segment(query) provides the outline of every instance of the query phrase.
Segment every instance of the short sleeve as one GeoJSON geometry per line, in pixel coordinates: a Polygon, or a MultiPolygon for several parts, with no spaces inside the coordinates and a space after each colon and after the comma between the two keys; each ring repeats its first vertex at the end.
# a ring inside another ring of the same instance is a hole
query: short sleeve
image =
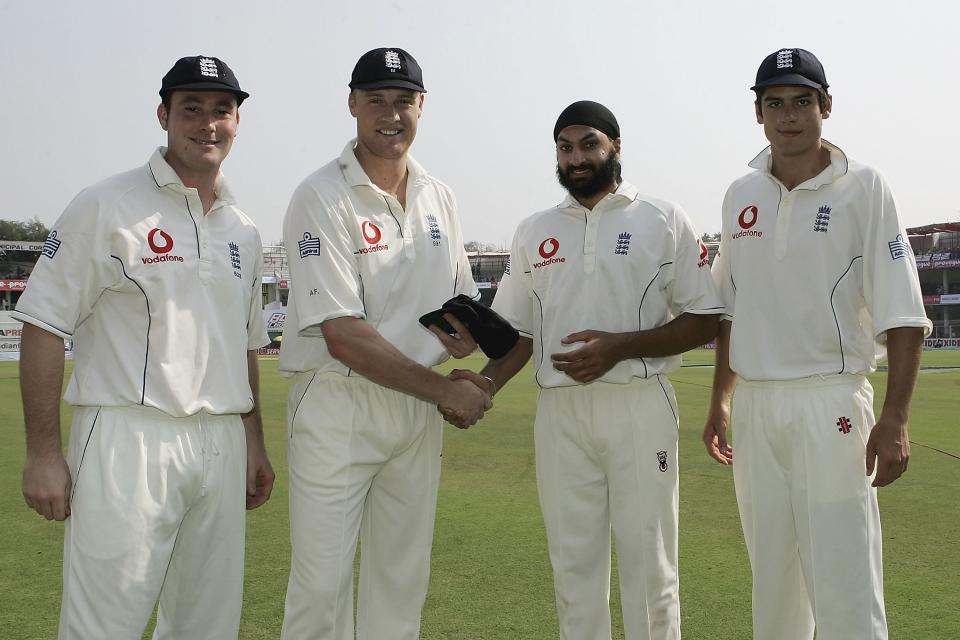
{"type": "Polygon", "coordinates": [[[875,335],[878,342],[885,343],[886,339],[885,333],[888,329],[900,327],[923,327],[926,337],[932,331],[932,324],[925,314],[915,258],[905,229],[900,222],[894,198],[887,184],[880,175],[873,173],[873,183],[865,186],[871,189],[871,215],[868,225],[869,233],[865,236],[864,259],[864,298],[873,319],[875,335]]]}
{"type": "Polygon", "coordinates": [[[446,194],[450,201],[451,205],[448,213],[450,217],[448,227],[451,231],[450,244],[450,249],[456,261],[456,272],[455,295],[463,294],[475,300],[479,300],[480,294],[473,277],[468,255],[464,247],[462,231],[456,198],[448,189],[446,194]]]}
{"type": "Polygon", "coordinates": [[[362,284],[351,241],[350,233],[344,219],[342,204],[322,195],[309,183],[303,183],[294,193],[285,218],[283,235],[290,269],[290,304],[296,306],[296,316],[299,320],[298,334],[304,336],[320,336],[319,324],[327,320],[347,316],[362,318],[366,316],[362,300],[362,284]]]}
{"type": "Polygon", "coordinates": [[[721,228],[721,238],[718,252],[715,257],[711,269],[712,277],[721,302],[724,308],[724,314],[723,319],[729,321],[733,320],[735,309],[735,289],[732,277],[729,252],[729,242],[730,232],[727,227],[729,191],[724,199],[721,228]]]}
{"type": "Polygon", "coordinates": [[[247,328],[248,338],[248,350],[257,349],[267,345],[270,341],[267,333],[263,315],[263,307],[261,290],[262,286],[263,262],[262,245],[259,234],[255,234],[256,238],[255,253],[255,278],[252,286],[250,306],[248,312],[247,328]]]}
{"type": "Polygon", "coordinates": [[[678,207],[674,211],[674,235],[676,244],[671,272],[672,276],[669,282],[671,311],[676,317],[683,313],[700,314],[721,314],[724,310],[710,273],[707,248],[697,235],[686,213],[678,207]]]}
{"type": "Polygon", "coordinates": [[[71,338],[75,329],[92,311],[103,290],[110,286],[122,272],[119,261],[110,257],[108,230],[104,220],[109,214],[95,193],[89,189],[80,193],[67,207],[55,224],[44,244],[39,259],[30,276],[25,290],[12,314],[16,319],[39,327],[66,339],[71,338]]]}
{"type": "Polygon", "coordinates": [[[534,332],[533,309],[533,284],[530,265],[523,250],[520,238],[523,226],[516,231],[512,244],[510,257],[497,289],[492,308],[505,319],[519,332],[528,337],[532,337],[534,332]]]}

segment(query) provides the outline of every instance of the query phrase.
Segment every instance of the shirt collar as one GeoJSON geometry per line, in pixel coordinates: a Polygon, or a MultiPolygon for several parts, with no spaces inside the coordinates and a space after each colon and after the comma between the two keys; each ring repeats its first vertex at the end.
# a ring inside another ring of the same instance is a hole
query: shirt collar
{"type": "MultiPolygon", "coordinates": [[[[357,142],[356,137],[347,143],[342,152],[339,159],[339,165],[345,181],[352,187],[365,186],[372,188],[380,192],[384,191],[372,183],[362,167],[354,152],[357,142]]],[[[428,182],[428,175],[421,165],[409,154],[407,154],[408,185],[419,186],[428,182]]]]}
{"type": "MultiPolygon", "coordinates": [[[[848,167],[848,158],[840,148],[824,139],[821,139],[822,144],[829,150],[831,159],[830,165],[817,175],[798,186],[807,189],[816,189],[822,186],[833,182],[847,173],[848,167]]],[[[749,162],[748,166],[773,177],[770,171],[772,164],[772,156],[771,147],[769,145],[749,162]]]]}
{"type": "MultiPolygon", "coordinates": [[[[166,147],[161,146],[156,149],[150,158],[147,167],[159,189],[169,187],[183,193],[194,189],[185,186],[176,172],[165,159],[166,147]]],[[[236,200],[222,173],[219,173],[214,187],[219,202],[231,205],[236,205],[236,200]]]]}
{"type": "MultiPolygon", "coordinates": [[[[605,196],[600,202],[615,200],[624,200],[627,202],[633,202],[638,196],[638,191],[635,186],[626,181],[621,181],[616,191],[605,196]]],[[[558,206],[559,209],[579,209],[586,210],[586,208],[575,199],[569,192],[564,199],[558,206]]]]}

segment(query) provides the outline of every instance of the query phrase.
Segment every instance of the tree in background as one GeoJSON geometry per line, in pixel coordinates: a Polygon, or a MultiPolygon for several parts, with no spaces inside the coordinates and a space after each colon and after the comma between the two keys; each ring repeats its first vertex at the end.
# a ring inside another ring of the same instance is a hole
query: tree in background
{"type": "Polygon", "coordinates": [[[721,238],[721,233],[717,232],[712,234],[708,233],[703,233],[701,237],[701,241],[705,243],[716,242],[720,242],[721,238]]]}
{"type": "MultiPolygon", "coordinates": [[[[46,240],[50,230],[37,218],[25,221],[0,220],[0,240],[40,242],[46,240]]],[[[4,251],[0,247],[0,276],[7,278],[26,278],[39,257],[39,252],[23,251],[4,251]]]]}
{"type": "Polygon", "coordinates": [[[501,251],[503,249],[492,243],[485,243],[478,241],[472,240],[464,243],[464,247],[467,252],[488,252],[501,251]]]}

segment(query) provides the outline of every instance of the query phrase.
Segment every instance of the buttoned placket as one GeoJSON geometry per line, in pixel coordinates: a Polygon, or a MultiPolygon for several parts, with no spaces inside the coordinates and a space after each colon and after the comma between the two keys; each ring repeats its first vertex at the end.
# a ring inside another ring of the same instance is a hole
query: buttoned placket
{"type": "Polygon", "coordinates": [[[597,244],[597,239],[600,223],[600,217],[604,210],[610,206],[618,196],[612,193],[606,195],[600,202],[595,205],[592,211],[582,207],[584,213],[586,218],[586,223],[584,232],[583,253],[583,269],[586,274],[593,274],[596,268],[597,244]]]}

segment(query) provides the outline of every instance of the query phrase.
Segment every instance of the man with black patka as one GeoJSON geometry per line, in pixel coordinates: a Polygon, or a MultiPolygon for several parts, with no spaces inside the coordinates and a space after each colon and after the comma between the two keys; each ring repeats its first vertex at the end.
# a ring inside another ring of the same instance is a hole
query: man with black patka
{"type": "Polygon", "coordinates": [[[620,126],[611,111],[597,102],[579,101],[562,110],[554,129],[558,179],[569,193],[562,203],[522,220],[513,239],[509,264],[492,305],[522,336],[507,355],[490,361],[479,374],[456,369],[453,376],[471,379],[495,393],[534,356],[534,378],[540,390],[534,428],[538,487],[554,577],[561,638],[572,640],[608,640],[611,636],[609,597],[612,528],[617,551],[625,633],[629,640],[680,638],[679,595],[677,563],[678,480],[678,416],[675,395],[666,374],[680,366],[680,353],[707,342],[715,335],[721,307],[711,279],[705,251],[685,213],[675,204],[646,196],[620,177],[620,126]]]}

